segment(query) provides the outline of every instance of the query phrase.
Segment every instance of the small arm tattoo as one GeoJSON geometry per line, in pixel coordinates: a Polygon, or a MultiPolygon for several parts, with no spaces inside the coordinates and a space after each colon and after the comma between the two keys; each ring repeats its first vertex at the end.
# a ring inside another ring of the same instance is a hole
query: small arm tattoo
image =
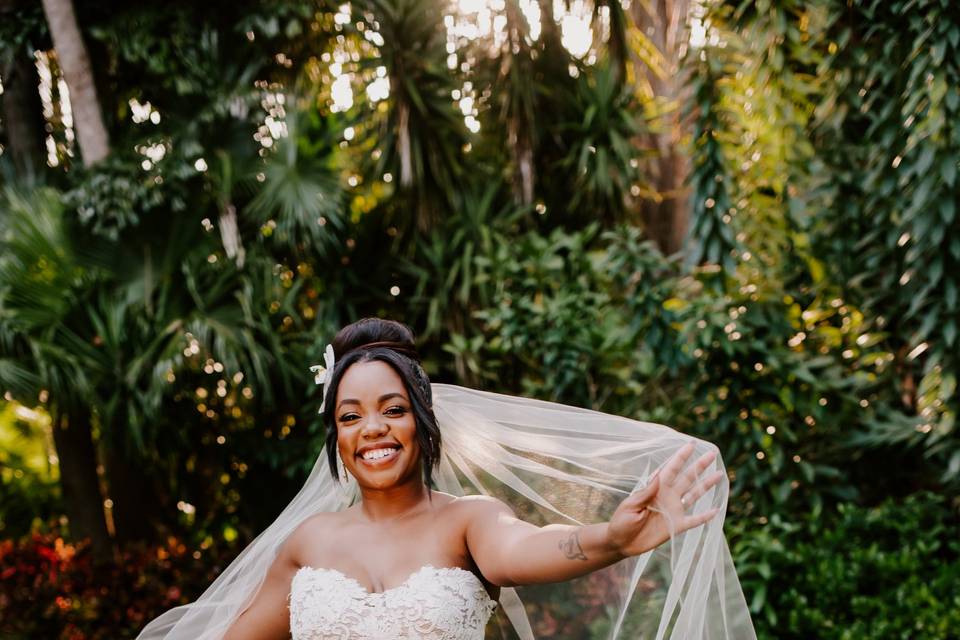
{"type": "Polygon", "coordinates": [[[581,560],[585,561],[588,559],[583,550],[579,538],[579,529],[572,532],[567,540],[559,542],[558,546],[566,558],[572,560],[581,560]]]}

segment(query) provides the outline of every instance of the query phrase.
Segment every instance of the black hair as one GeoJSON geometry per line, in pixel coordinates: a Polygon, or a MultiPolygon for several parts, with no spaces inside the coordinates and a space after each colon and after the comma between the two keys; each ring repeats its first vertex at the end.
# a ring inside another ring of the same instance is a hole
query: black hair
{"type": "Polygon", "coordinates": [[[329,468],[334,479],[340,479],[337,467],[337,430],[335,405],[337,392],[341,379],[350,366],[358,362],[379,361],[391,366],[401,378],[411,403],[416,427],[416,438],[419,445],[424,483],[429,489],[432,485],[432,473],[439,461],[441,442],[440,432],[432,406],[432,395],[429,379],[421,366],[412,331],[405,325],[399,322],[377,318],[364,318],[340,329],[331,343],[334,351],[335,363],[330,381],[326,386],[323,420],[327,428],[326,442],[329,468]]]}

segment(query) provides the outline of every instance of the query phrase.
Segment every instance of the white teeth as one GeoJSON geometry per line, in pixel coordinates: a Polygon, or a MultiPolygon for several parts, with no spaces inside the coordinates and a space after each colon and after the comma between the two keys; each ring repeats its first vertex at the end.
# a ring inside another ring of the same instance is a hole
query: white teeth
{"type": "Polygon", "coordinates": [[[377,449],[369,450],[363,453],[362,456],[364,460],[376,460],[381,459],[388,456],[392,454],[395,449],[391,448],[381,448],[377,449]]]}

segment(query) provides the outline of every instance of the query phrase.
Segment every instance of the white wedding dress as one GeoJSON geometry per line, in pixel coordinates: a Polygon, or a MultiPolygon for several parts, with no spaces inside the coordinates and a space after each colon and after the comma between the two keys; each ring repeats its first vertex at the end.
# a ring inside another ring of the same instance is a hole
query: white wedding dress
{"type": "Polygon", "coordinates": [[[461,567],[441,568],[425,565],[413,573],[400,585],[380,593],[371,593],[356,580],[336,570],[307,567],[302,567],[293,578],[289,595],[290,629],[293,640],[483,640],[486,623],[496,605],[477,576],[461,567]]]}

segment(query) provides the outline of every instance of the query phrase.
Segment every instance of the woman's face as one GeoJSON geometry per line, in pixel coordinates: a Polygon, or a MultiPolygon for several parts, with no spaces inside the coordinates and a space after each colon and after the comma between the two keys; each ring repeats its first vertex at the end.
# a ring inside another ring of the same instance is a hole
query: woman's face
{"type": "Polygon", "coordinates": [[[409,398],[401,378],[392,367],[380,360],[354,363],[341,378],[337,391],[335,415],[339,451],[347,472],[356,478],[362,488],[383,489],[395,486],[411,477],[420,478],[419,448],[416,438],[416,423],[409,398]]]}

